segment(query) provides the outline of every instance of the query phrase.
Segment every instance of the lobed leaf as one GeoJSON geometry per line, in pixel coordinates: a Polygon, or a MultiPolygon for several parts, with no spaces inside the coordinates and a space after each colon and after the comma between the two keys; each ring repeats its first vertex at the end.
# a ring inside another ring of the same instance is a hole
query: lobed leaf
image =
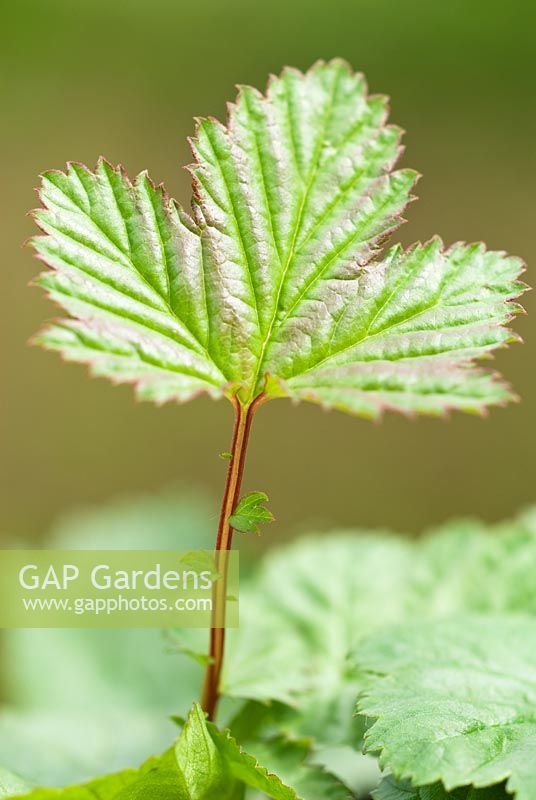
{"type": "Polygon", "coordinates": [[[520,293],[521,286],[517,281],[521,268],[520,262],[501,253],[486,251],[483,245],[456,245],[445,251],[439,237],[424,245],[417,245],[405,253],[398,247],[391,249],[382,262],[371,263],[354,283],[352,298],[332,323],[319,349],[310,358],[304,335],[298,345],[291,367],[280,374],[291,396],[310,400],[363,416],[377,417],[383,410],[392,409],[407,413],[441,414],[449,408],[473,412],[482,411],[486,406],[504,403],[511,395],[496,375],[472,368],[472,360],[518,338],[505,327],[515,310],[509,301],[520,293]]]}
{"type": "Polygon", "coordinates": [[[262,505],[268,501],[268,496],[262,492],[252,492],[240,499],[233,513],[229,519],[229,523],[234,529],[244,533],[260,533],[259,528],[259,524],[270,522],[274,520],[273,514],[262,505]]]}
{"type": "Polygon", "coordinates": [[[251,87],[241,87],[225,126],[213,119],[199,119],[192,145],[195,161],[190,167],[194,196],[189,216],[142,172],[132,184],[121,169],[100,160],[94,173],[79,164],[69,164],[66,172],[45,172],[40,195],[44,208],[35,214],[44,235],[32,239],[39,257],[50,267],[37,281],[71,317],[46,327],[36,341],[72,360],[90,364],[92,372],[118,382],[134,382],[139,397],[159,402],[188,400],[198,394],[235,397],[245,405],[260,395],[306,400],[371,418],[387,410],[441,414],[450,407],[476,412],[509,399],[510,392],[494,375],[471,368],[473,360],[516,338],[504,327],[517,308],[511,301],[522,291],[520,261],[475,245],[456,245],[446,251],[438,238],[405,251],[395,246],[382,258],[378,253],[388,234],[399,225],[417,175],[414,171],[394,168],[400,152],[400,129],[387,123],[387,98],[368,95],[364,79],[339,60],[317,64],[305,74],[289,68],[270,80],[265,97],[251,87]]]}
{"type": "Polygon", "coordinates": [[[417,786],[441,781],[449,791],[461,786],[487,787],[507,781],[505,788],[520,800],[530,800],[536,793],[536,771],[533,758],[536,745],[536,623],[533,618],[520,616],[465,616],[432,624],[409,625],[381,633],[367,641],[360,647],[359,662],[367,674],[367,687],[359,703],[359,711],[374,722],[366,733],[366,750],[380,754],[380,763],[390,768],[396,776],[410,780],[417,786]]]}
{"type": "Polygon", "coordinates": [[[199,247],[199,236],[190,230],[177,206],[142,173],[132,185],[121,168],[114,168],[101,158],[94,174],[79,164],[70,164],[66,173],[48,172],[43,177],[40,197],[45,209],[36,212],[36,219],[45,234],[32,240],[38,254],[51,268],[36,280],[72,317],[45,329],[36,342],[61,351],[65,358],[90,364],[94,374],[103,375],[114,381],[135,383],[140,397],[162,402],[170,399],[187,400],[201,392],[217,397],[221,396],[226,379],[207,351],[207,321],[202,312],[202,273],[195,257],[199,247]]]}

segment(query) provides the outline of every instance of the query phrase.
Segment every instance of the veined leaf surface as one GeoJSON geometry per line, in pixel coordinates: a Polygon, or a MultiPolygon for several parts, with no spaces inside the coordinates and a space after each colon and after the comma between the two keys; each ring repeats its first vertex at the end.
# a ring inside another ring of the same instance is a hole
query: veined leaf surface
{"type": "Polygon", "coordinates": [[[37,280],[71,317],[47,327],[36,340],[71,360],[89,363],[93,372],[119,382],[134,382],[139,396],[159,402],[186,401],[202,391],[213,397],[236,396],[245,405],[261,394],[311,401],[363,416],[378,416],[384,409],[439,414],[451,407],[475,412],[508,399],[509,391],[493,375],[469,368],[474,359],[514,338],[504,326],[517,308],[510,301],[521,292],[519,260],[471,244],[445,249],[438,238],[405,252],[395,246],[382,258],[379,250],[388,234],[399,225],[417,173],[393,169],[400,152],[400,129],[386,124],[386,97],[368,96],[364,79],[341,61],[317,64],[305,75],[291,68],[270,80],[265,97],[251,87],[242,87],[225,126],[213,119],[200,119],[192,143],[196,163],[190,166],[194,196],[191,215],[186,213],[142,172],[132,184],[122,170],[100,160],[95,172],[71,163],[66,172],[45,173],[40,195],[44,208],[35,214],[44,235],[33,238],[34,248],[50,268],[37,280]]]}
{"type": "Polygon", "coordinates": [[[448,791],[466,785],[485,787],[506,782],[506,788],[520,800],[532,800],[536,793],[536,771],[534,759],[536,747],[536,622],[530,616],[487,616],[465,616],[432,624],[406,626],[386,631],[367,641],[360,648],[359,663],[367,673],[367,688],[359,704],[360,712],[374,722],[366,734],[367,750],[380,753],[380,762],[397,776],[411,780],[417,786],[441,781],[448,791]]]}

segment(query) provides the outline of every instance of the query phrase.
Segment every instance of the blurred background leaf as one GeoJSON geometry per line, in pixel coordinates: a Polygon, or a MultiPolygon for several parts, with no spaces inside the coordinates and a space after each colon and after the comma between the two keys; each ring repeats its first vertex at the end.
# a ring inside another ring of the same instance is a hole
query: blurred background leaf
{"type": "MultiPolygon", "coordinates": [[[[170,718],[174,714],[185,715],[199,692],[201,668],[191,660],[179,655],[169,634],[153,629],[20,629],[3,631],[4,708],[0,713],[0,750],[2,762],[15,772],[36,783],[55,785],[84,780],[96,775],[138,765],[149,755],[163,751],[176,734],[177,728],[170,718]]],[[[64,516],[54,527],[46,544],[60,548],[99,548],[166,549],[210,546],[213,534],[208,503],[200,497],[186,497],[170,491],[151,497],[126,498],[97,510],[64,516]]]]}

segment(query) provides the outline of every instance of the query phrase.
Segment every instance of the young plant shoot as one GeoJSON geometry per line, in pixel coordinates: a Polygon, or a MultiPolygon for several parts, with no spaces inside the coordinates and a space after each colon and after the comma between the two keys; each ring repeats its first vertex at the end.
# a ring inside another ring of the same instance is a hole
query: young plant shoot
{"type": "MultiPolygon", "coordinates": [[[[365,79],[340,60],[316,63],[306,74],[290,68],[270,80],[265,94],[244,85],[228,109],[228,120],[199,119],[192,140],[192,203],[186,211],[143,172],[131,181],[123,170],[101,158],[93,172],[77,162],[43,174],[36,220],[42,232],[31,243],[47,267],[36,281],[67,315],[43,328],[35,341],[69,360],[88,364],[93,375],[133,384],[138,398],[159,403],[188,401],[202,394],[232,403],[234,423],[227,473],[216,540],[218,570],[224,575],[235,530],[250,534],[272,519],[262,492],[241,496],[248,444],[256,412],[270,400],[287,398],[376,420],[386,411],[443,416],[455,409],[479,415],[512,399],[512,392],[498,375],[474,364],[517,338],[507,325],[520,308],[514,300],[523,290],[521,260],[474,243],[445,246],[438,236],[408,248],[385,243],[402,222],[418,176],[414,170],[396,167],[401,151],[401,129],[387,122],[387,98],[368,94],[365,79]]],[[[226,641],[225,627],[213,625],[201,706],[195,705],[174,749],[136,774],[136,780],[160,790],[124,789],[131,777],[121,779],[124,794],[94,793],[98,797],[227,798],[242,798],[246,786],[280,800],[348,798],[346,787],[317,767],[296,776],[305,756],[302,743],[284,737],[271,744],[287,752],[288,786],[213,725],[221,693],[226,641]]],[[[400,753],[386,765],[409,765],[415,754],[399,744],[389,716],[398,699],[394,693],[382,712],[382,682],[363,707],[369,717],[385,716],[368,735],[374,749],[400,753]]],[[[415,769],[401,769],[383,788],[385,798],[422,797],[403,781],[413,776],[430,785],[446,776],[448,789],[471,780],[471,770],[441,771],[432,757],[415,769]]],[[[363,657],[365,670],[396,675],[403,667],[386,664],[380,641],[378,655],[372,645],[363,657]]],[[[224,580],[215,589],[214,621],[220,619],[227,595],[224,580]]],[[[457,634],[453,627],[443,639],[450,648],[457,634]]],[[[412,703],[419,700],[409,665],[412,703]]],[[[485,772],[496,782],[506,777],[500,770],[485,772]]]]}

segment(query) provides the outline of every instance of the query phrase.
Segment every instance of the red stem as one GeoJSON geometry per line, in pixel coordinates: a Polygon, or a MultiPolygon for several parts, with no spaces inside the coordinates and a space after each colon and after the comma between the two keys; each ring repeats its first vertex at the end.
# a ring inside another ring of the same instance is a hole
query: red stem
{"type": "Polygon", "coordinates": [[[235,417],[230,460],[220,514],[216,547],[216,564],[218,573],[223,577],[214,584],[213,597],[212,624],[210,638],[209,663],[206,670],[202,699],[202,706],[210,720],[214,719],[219,699],[219,688],[225,653],[225,617],[229,553],[232,546],[233,529],[228,522],[239,500],[252,419],[256,409],[264,401],[264,395],[259,395],[249,406],[242,406],[238,400],[234,397],[235,417]]]}

